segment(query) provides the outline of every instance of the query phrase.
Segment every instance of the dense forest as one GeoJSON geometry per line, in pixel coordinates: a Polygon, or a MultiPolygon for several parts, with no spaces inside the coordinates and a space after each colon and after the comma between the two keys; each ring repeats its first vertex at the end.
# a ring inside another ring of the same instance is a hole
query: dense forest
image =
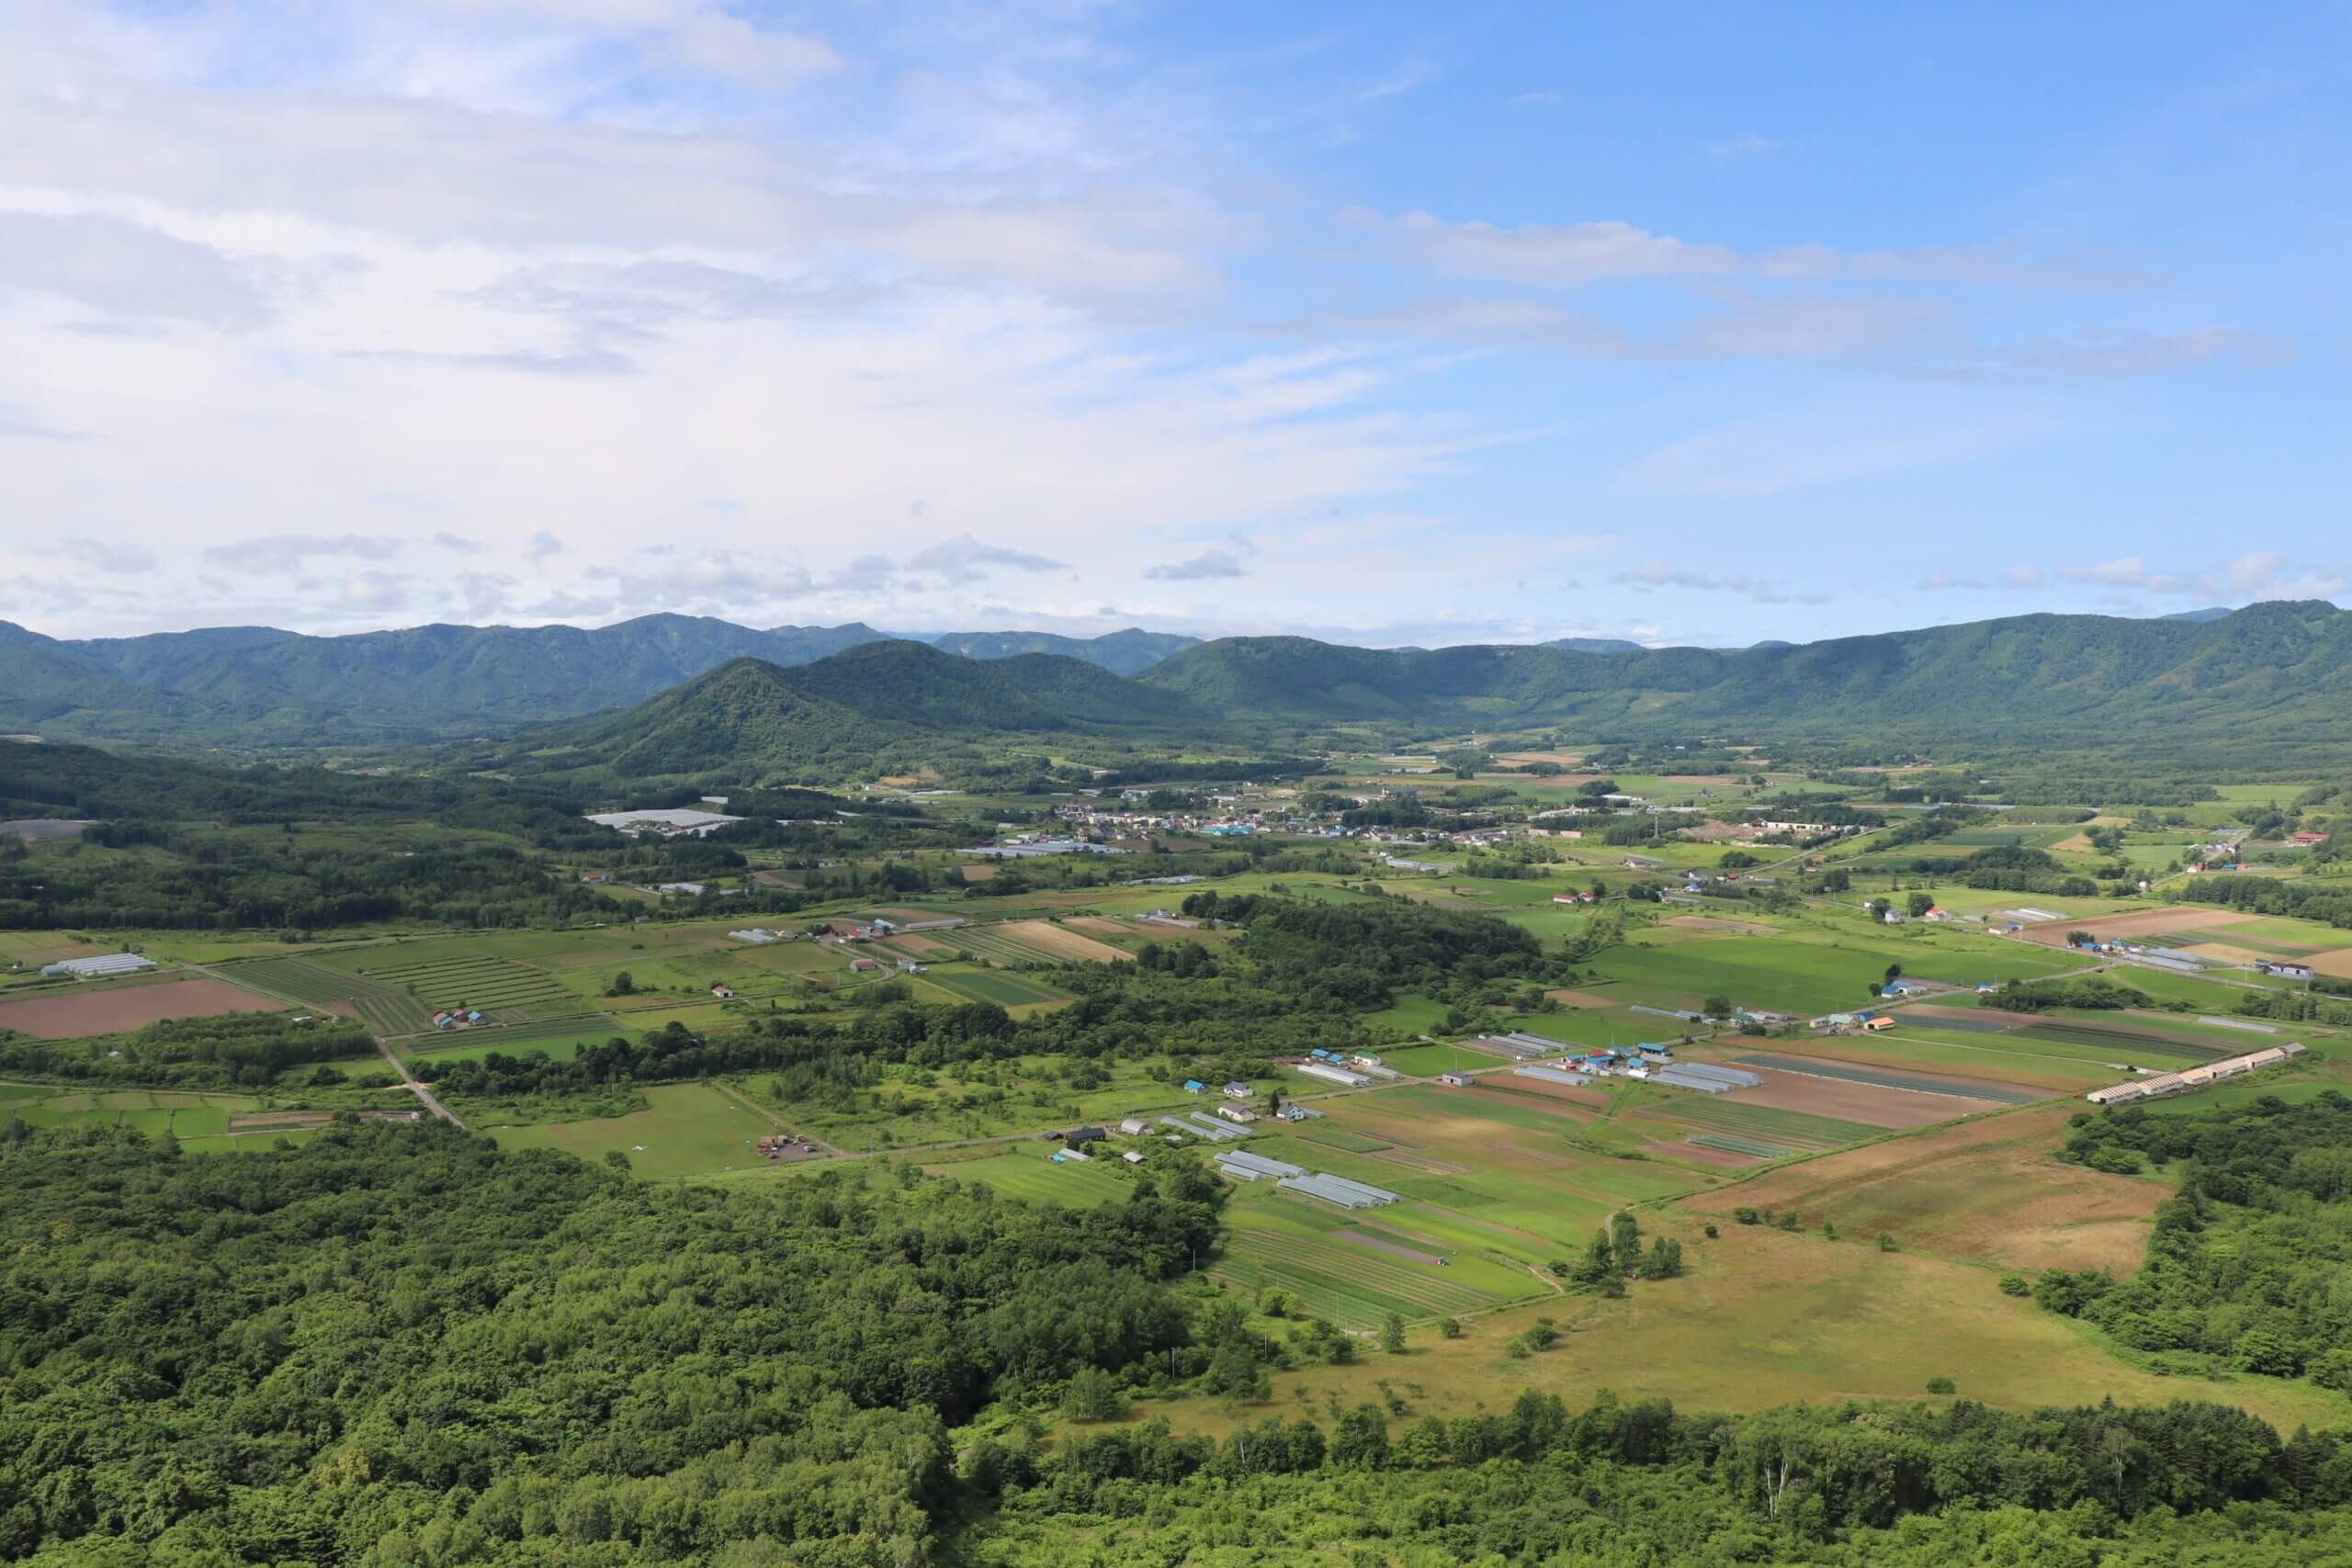
{"type": "Polygon", "coordinates": [[[2065,1156],[2101,1169],[2129,1172],[2180,1161],[2181,1192],[2159,1208],[2144,1267],[2120,1283],[2095,1271],[2049,1270],[2031,1285],[2036,1301],[2050,1310],[2097,1322],[2123,1345],[2157,1354],[2161,1364],[2183,1371],[2232,1368],[2285,1377],[2306,1376],[2324,1386],[2352,1393],[2352,1100],[2331,1088],[2302,1105],[2267,1097],[2240,1108],[2155,1114],[2136,1107],[2074,1118],[2065,1156]]]}

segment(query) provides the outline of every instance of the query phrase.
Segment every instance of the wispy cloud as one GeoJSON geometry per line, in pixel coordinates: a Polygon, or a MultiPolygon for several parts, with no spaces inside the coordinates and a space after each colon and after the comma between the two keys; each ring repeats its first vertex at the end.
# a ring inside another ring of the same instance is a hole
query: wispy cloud
{"type": "Polygon", "coordinates": [[[1237,579],[1247,575],[1247,569],[1234,550],[1213,549],[1180,562],[1154,565],[1142,573],[1146,579],[1174,581],[1185,581],[1237,579]]]}
{"type": "Polygon", "coordinates": [[[205,560],[215,565],[246,570],[299,570],[311,559],[322,558],[346,558],[382,562],[397,558],[404,547],[399,538],[387,536],[277,534],[205,547],[200,553],[205,560]]]}
{"type": "Polygon", "coordinates": [[[1640,593],[1663,589],[1700,592],[1737,594],[1762,605],[1812,605],[1828,603],[1831,596],[1822,592],[1795,590],[1767,579],[1738,572],[1717,574],[1652,561],[1615,574],[1611,581],[1640,593]]]}

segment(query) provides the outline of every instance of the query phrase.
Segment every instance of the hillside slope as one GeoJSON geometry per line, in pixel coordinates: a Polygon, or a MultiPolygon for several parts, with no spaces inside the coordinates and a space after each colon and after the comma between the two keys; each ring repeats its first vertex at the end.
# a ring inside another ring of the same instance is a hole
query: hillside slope
{"type": "Polygon", "coordinates": [[[2343,724],[2352,716],[2352,615],[2319,602],[2261,604],[2212,621],[2046,615],[1735,651],[1675,649],[1596,653],[1550,647],[1468,647],[1422,651],[1367,650],[1287,637],[1224,639],[1171,656],[1139,680],[1222,711],[1301,727],[1383,720],[1429,730],[1560,724],[1625,736],[1709,728],[1770,728],[1807,734],[1872,731],[1995,737],[2036,734],[2129,735],[2154,727],[2289,733],[2343,724]]]}
{"type": "MultiPolygon", "coordinates": [[[[64,642],[0,622],[0,728],[35,730],[56,738],[288,745],[441,738],[616,708],[643,701],[740,657],[786,666],[811,663],[861,646],[900,640],[864,624],[757,629],[710,617],[657,614],[602,628],[430,626],[327,638],[263,627],[227,627],[64,642]]],[[[1017,632],[948,634],[933,640],[978,660],[1051,652],[1129,675],[1197,639],[1131,629],[1091,640],[1017,632]]]]}

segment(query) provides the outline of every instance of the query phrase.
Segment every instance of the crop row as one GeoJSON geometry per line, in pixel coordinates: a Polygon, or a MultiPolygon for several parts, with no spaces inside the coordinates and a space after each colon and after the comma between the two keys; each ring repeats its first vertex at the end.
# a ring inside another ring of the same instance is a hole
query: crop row
{"type": "Polygon", "coordinates": [[[1829,1148],[1875,1136],[1880,1130],[1853,1122],[1777,1108],[1743,1104],[1725,1096],[1702,1100],[1695,1097],[1656,1108],[1647,1114],[1711,1130],[1781,1139],[1801,1147],[1829,1148]]]}
{"type": "Polygon", "coordinates": [[[1721,1133],[1690,1134],[1685,1140],[1689,1144],[1706,1148],[1768,1158],[1781,1157],[1794,1152],[1792,1148],[1767,1143],[1761,1140],[1721,1133]]]}

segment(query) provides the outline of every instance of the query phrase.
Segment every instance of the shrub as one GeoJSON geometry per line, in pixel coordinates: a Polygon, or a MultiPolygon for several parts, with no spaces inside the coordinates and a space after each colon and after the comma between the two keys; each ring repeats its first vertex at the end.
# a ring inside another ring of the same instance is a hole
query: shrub
{"type": "Polygon", "coordinates": [[[2004,1295],[2024,1298],[2031,1293],[2031,1282],[2021,1274],[2012,1272],[2002,1275],[1997,1285],[2004,1295]]]}
{"type": "Polygon", "coordinates": [[[1760,1217],[1758,1210],[1754,1207],[1741,1206],[1735,1209],[1734,1215],[1736,1223],[1746,1225],[1754,1225],[1760,1223],[1760,1217]]]}
{"type": "Polygon", "coordinates": [[[1937,1376],[1927,1381],[1926,1390],[1929,1394],[1948,1395],[1956,1393],[1956,1385],[1954,1380],[1947,1376],[1937,1376]]]}

